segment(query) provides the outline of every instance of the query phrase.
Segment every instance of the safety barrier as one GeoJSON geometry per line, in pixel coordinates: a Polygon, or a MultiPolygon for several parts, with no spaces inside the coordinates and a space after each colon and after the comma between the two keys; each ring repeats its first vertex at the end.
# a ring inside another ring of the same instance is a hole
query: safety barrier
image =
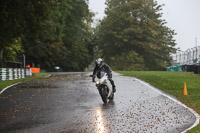
{"type": "Polygon", "coordinates": [[[31,68],[32,73],[40,73],[40,68],[31,68]]]}
{"type": "Polygon", "coordinates": [[[199,75],[200,71],[200,46],[199,46],[192,48],[188,49],[185,51],[181,51],[172,56],[172,66],[167,67],[166,70],[169,71],[178,71],[191,72],[198,73],[199,75]]]}
{"type": "Polygon", "coordinates": [[[199,46],[192,48],[188,49],[185,51],[181,51],[172,56],[173,60],[172,64],[175,65],[188,65],[199,64],[200,62],[200,46],[199,46]]]}
{"type": "Polygon", "coordinates": [[[178,65],[176,66],[171,66],[166,68],[168,72],[169,71],[182,71],[182,65],[178,65]]]}
{"type": "Polygon", "coordinates": [[[28,76],[32,76],[32,73],[30,68],[24,68],[26,69],[22,68],[0,68],[0,81],[9,80],[19,79],[24,78],[28,76]]]}
{"type": "Polygon", "coordinates": [[[199,64],[196,64],[192,65],[181,65],[171,66],[166,68],[166,71],[177,71],[190,72],[194,72],[196,74],[200,74],[200,65],[199,64]]]}

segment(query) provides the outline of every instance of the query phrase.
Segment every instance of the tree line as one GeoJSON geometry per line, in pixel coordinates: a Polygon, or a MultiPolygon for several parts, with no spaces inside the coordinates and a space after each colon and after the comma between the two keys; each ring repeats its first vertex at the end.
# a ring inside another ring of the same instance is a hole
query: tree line
{"type": "Polygon", "coordinates": [[[106,16],[102,20],[101,19],[94,29],[91,25],[93,21],[94,13],[91,12],[88,7],[88,0],[14,0],[0,1],[0,21],[1,25],[0,40],[0,66],[6,66],[6,61],[17,61],[16,57],[21,54],[26,55],[26,62],[37,66],[43,69],[50,70],[55,66],[59,66],[65,71],[82,71],[97,57],[102,57],[106,63],[110,65],[115,70],[160,70],[166,67],[170,63],[171,59],[170,54],[176,52],[174,36],[175,35],[174,31],[167,27],[165,21],[161,19],[162,14],[160,13],[162,7],[152,0],[106,0],[107,9],[106,7],[105,11],[106,16]]]}
{"type": "Polygon", "coordinates": [[[96,36],[98,40],[98,46],[101,50],[101,54],[107,62],[117,70],[161,70],[171,63],[171,59],[170,54],[176,51],[175,45],[176,45],[174,38],[175,32],[166,26],[166,22],[161,19],[162,13],[161,15],[162,6],[157,4],[157,2],[153,0],[106,0],[107,7],[105,11],[106,17],[103,19],[98,27],[98,32],[96,36]]]}
{"type": "Polygon", "coordinates": [[[83,70],[91,62],[93,54],[92,41],[92,29],[90,26],[92,19],[93,13],[90,12],[88,8],[88,1],[82,0],[15,0],[8,0],[6,1],[1,1],[1,11],[0,15],[1,27],[0,40],[1,50],[1,58],[2,62],[9,60],[15,60],[16,55],[21,54],[25,54],[27,63],[34,64],[44,69],[51,69],[52,67],[59,66],[66,71],[74,71],[83,70]]]}

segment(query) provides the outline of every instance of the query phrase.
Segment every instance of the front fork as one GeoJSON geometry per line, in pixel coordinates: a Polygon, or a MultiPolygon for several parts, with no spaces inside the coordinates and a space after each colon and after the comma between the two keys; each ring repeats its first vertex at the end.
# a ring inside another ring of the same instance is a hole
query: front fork
{"type": "Polygon", "coordinates": [[[108,96],[109,98],[112,93],[112,85],[109,80],[105,80],[107,81],[103,84],[107,86],[109,90],[108,96]]]}

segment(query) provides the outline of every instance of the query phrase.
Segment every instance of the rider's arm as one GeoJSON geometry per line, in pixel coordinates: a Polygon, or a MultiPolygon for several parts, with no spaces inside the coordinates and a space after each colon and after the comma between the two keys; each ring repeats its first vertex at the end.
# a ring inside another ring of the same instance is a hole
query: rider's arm
{"type": "Polygon", "coordinates": [[[95,78],[97,70],[97,67],[95,67],[93,71],[93,76],[92,81],[95,82],[95,78]]]}
{"type": "Polygon", "coordinates": [[[112,70],[106,63],[105,66],[107,73],[112,73],[112,70]]]}
{"type": "Polygon", "coordinates": [[[93,71],[93,75],[96,75],[97,69],[97,67],[95,67],[93,71]]]}
{"type": "Polygon", "coordinates": [[[111,78],[112,78],[112,69],[106,64],[104,65],[108,74],[108,77],[111,78]]]}

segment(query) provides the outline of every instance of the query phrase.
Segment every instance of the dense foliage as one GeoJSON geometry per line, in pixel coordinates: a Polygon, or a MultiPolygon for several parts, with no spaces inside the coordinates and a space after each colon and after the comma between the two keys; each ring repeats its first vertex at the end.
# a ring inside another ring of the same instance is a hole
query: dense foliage
{"type": "Polygon", "coordinates": [[[26,35],[30,35],[30,34],[34,35],[43,30],[43,25],[45,25],[44,21],[48,19],[49,15],[50,8],[52,7],[52,2],[49,0],[42,0],[38,1],[32,0],[2,0],[4,1],[0,1],[0,32],[0,64],[2,67],[2,63],[3,55],[5,55],[4,61],[9,60],[10,60],[10,56],[10,52],[16,53],[13,56],[19,52],[19,51],[23,51],[23,49],[21,43],[17,43],[26,35]],[[22,50],[19,50],[20,47],[22,50]],[[9,55],[6,54],[9,53],[9,55]],[[15,49],[17,48],[18,50],[15,49]]]}
{"type": "Polygon", "coordinates": [[[0,41],[0,67],[8,67],[5,62],[15,61],[16,62],[18,58],[22,59],[22,54],[26,55],[26,64],[29,64],[33,67],[40,67],[41,69],[52,70],[55,66],[59,66],[65,71],[82,71],[92,62],[94,53],[99,57],[103,57],[104,61],[110,65],[115,70],[154,70],[163,69],[171,61],[170,54],[176,51],[175,47],[175,43],[173,39],[174,31],[165,26],[165,21],[161,19],[161,6],[152,0],[106,0],[107,7],[105,11],[106,15],[95,28],[91,28],[92,19],[94,15],[88,8],[88,0],[13,0],[5,0],[0,2],[0,22],[1,26],[0,41]]]}
{"type": "Polygon", "coordinates": [[[28,56],[28,60],[40,65],[43,68],[52,68],[55,66],[60,66],[63,70],[68,71],[76,71],[83,70],[90,63],[92,56],[92,44],[91,40],[92,36],[92,30],[90,26],[92,19],[92,13],[89,12],[87,3],[83,0],[63,0],[55,3],[56,4],[54,8],[51,12],[50,20],[46,24],[48,28],[44,31],[39,33],[39,35],[33,38],[32,36],[26,36],[23,40],[25,50],[25,54],[28,56]]]}
{"type": "Polygon", "coordinates": [[[38,1],[32,0],[10,0],[6,1],[1,1],[1,11],[0,16],[1,20],[1,31],[6,31],[0,33],[1,54],[4,55],[4,60],[16,60],[7,56],[7,51],[8,47],[12,48],[15,41],[20,38],[21,43],[15,46],[22,49],[17,51],[19,55],[23,53],[26,55],[26,62],[34,66],[40,67],[44,69],[50,69],[56,66],[60,66],[63,70],[68,71],[79,70],[83,70],[91,61],[93,50],[92,45],[92,29],[90,25],[92,21],[93,14],[89,11],[87,1],[83,0],[42,0],[38,1]]]}
{"type": "Polygon", "coordinates": [[[96,34],[97,42],[99,50],[106,62],[108,62],[114,69],[121,70],[156,70],[165,68],[167,64],[169,64],[171,59],[170,54],[176,51],[175,46],[176,45],[173,39],[174,31],[165,26],[165,21],[161,19],[161,12],[160,14],[161,7],[157,3],[152,0],[107,0],[107,8],[105,12],[107,16],[101,21],[98,31],[96,34]]]}

